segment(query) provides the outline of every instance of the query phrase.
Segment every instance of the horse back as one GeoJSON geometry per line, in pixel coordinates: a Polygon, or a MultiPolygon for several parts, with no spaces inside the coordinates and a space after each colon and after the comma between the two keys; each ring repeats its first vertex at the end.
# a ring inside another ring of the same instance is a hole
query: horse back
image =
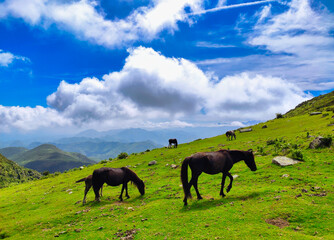
{"type": "Polygon", "coordinates": [[[117,186],[124,183],[125,173],[125,172],[123,169],[119,168],[108,168],[104,167],[99,169],[94,170],[93,175],[93,185],[94,183],[94,182],[100,184],[106,183],[111,186],[117,186]]]}
{"type": "Polygon", "coordinates": [[[197,171],[201,171],[210,174],[216,174],[220,172],[226,172],[230,170],[232,168],[233,164],[232,160],[230,156],[227,151],[219,151],[215,152],[207,152],[197,153],[191,156],[191,160],[189,161],[189,165],[191,169],[197,171]]]}

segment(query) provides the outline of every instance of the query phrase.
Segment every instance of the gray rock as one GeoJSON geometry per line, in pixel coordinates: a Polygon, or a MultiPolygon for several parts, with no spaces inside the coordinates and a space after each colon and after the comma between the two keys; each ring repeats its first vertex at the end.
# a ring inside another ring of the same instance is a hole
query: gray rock
{"type": "Polygon", "coordinates": [[[235,179],[239,177],[239,175],[234,175],[232,176],[234,180],[235,179]]]}
{"type": "Polygon", "coordinates": [[[312,116],[313,115],[318,115],[323,113],[321,112],[310,112],[312,113],[308,113],[312,116]]]}
{"type": "Polygon", "coordinates": [[[152,161],[148,163],[149,166],[157,164],[157,161],[155,160],[152,161]]]}
{"type": "Polygon", "coordinates": [[[241,133],[248,132],[252,131],[252,128],[248,128],[246,129],[240,129],[239,132],[241,133]]]}
{"type": "Polygon", "coordinates": [[[318,147],[323,147],[324,145],[323,140],[322,142],[323,137],[321,136],[316,137],[309,145],[309,148],[311,149],[320,148],[318,147]]]}
{"type": "Polygon", "coordinates": [[[179,165],[171,164],[171,168],[176,169],[178,166],[179,165]]]}
{"type": "Polygon", "coordinates": [[[299,163],[299,161],[283,156],[277,156],[272,159],[272,163],[273,163],[280,166],[286,166],[293,165],[299,163]]]}
{"type": "Polygon", "coordinates": [[[268,126],[267,125],[263,125],[262,128],[263,129],[268,128],[268,126]]]}

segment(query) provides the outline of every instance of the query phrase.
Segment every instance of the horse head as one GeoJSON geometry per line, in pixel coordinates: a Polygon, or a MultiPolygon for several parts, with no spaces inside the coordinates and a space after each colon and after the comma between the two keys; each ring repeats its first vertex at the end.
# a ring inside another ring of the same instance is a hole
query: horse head
{"type": "Polygon", "coordinates": [[[141,195],[144,195],[145,193],[145,185],[143,181],[141,179],[140,181],[136,183],[138,189],[141,195]]]}
{"type": "Polygon", "coordinates": [[[253,150],[251,149],[247,151],[247,156],[244,161],[245,161],[246,165],[252,170],[250,171],[256,171],[257,169],[257,168],[254,157],[253,150]]]}

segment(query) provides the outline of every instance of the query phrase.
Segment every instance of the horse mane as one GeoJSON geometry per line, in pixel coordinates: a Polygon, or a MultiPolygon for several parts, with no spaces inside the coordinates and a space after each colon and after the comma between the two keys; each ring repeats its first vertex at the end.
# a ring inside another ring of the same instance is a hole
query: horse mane
{"type": "Polygon", "coordinates": [[[128,168],[127,167],[123,167],[120,169],[123,169],[130,177],[130,181],[134,184],[135,184],[137,188],[139,187],[138,184],[142,181],[137,175],[137,174],[128,168]]]}

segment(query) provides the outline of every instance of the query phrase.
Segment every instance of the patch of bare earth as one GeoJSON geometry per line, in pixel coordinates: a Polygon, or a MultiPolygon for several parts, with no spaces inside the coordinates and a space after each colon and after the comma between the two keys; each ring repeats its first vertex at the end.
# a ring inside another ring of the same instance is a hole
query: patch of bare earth
{"type": "Polygon", "coordinates": [[[289,226],[289,222],[281,218],[277,218],[275,219],[266,219],[266,221],[265,219],[266,223],[279,227],[279,228],[283,228],[289,226]]]}
{"type": "Polygon", "coordinates": [[[122,240],[132,240],[134,238],[134,234],[138,231],[140,230],[138,229],[130,229],[132,230],[127,230],[125,231],[119,230],[115,235],[121,239],[122,240]]]}

